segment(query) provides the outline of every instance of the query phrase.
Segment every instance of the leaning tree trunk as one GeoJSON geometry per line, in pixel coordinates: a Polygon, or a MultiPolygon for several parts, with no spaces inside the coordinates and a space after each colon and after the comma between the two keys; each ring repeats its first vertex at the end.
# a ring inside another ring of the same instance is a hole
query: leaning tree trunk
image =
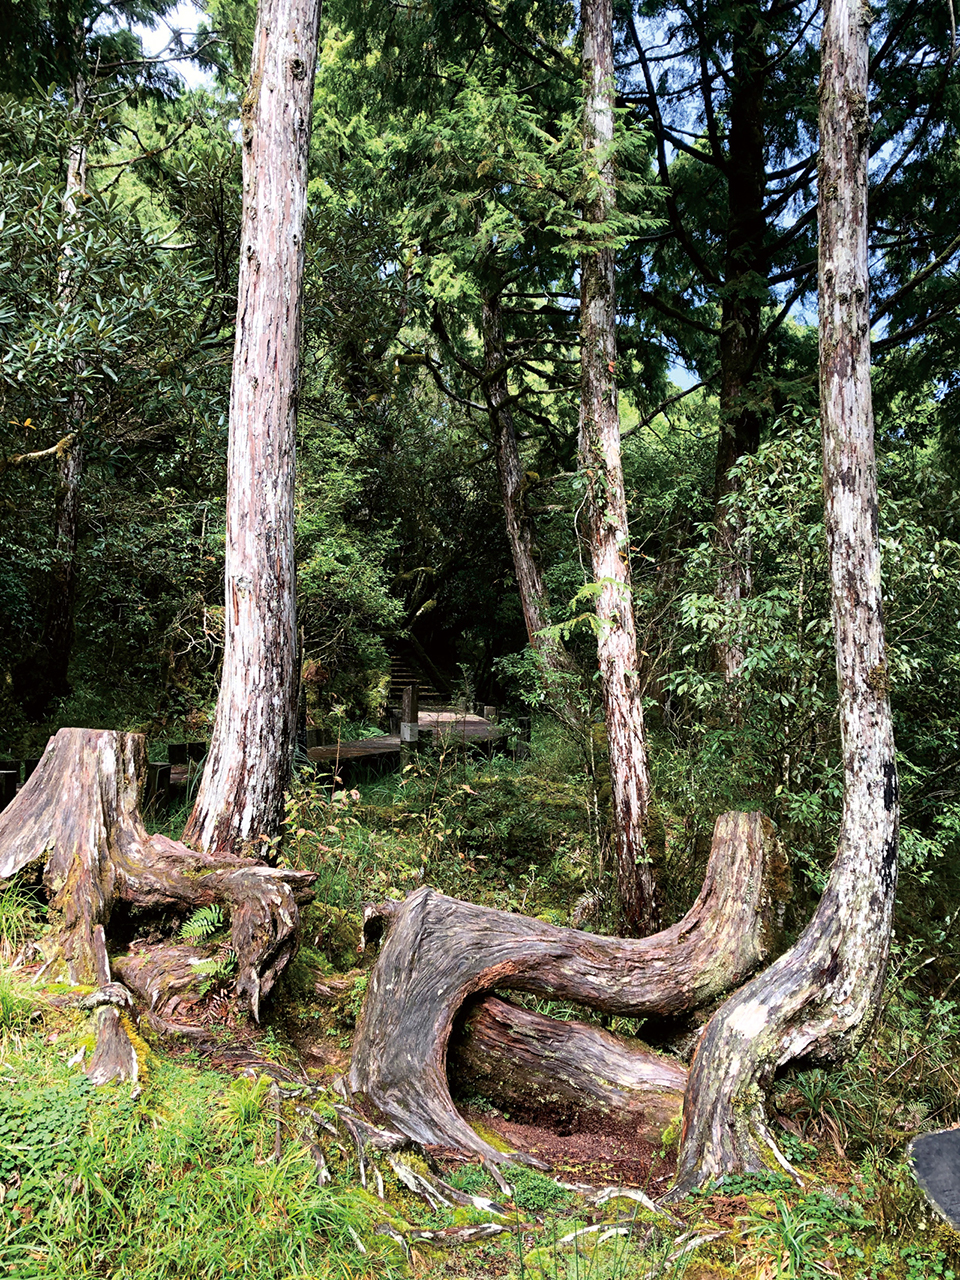
{"type": "MultiPolygon", "coordinates": [[[[737,984],[769,956],[776,939],[786,876],[785,862],[771,823],[760,814],[731,813],[718,819],[702,892],[684,919],[659,934],[636,940],[601,937],[444,897],[424,887],[401,903],[385,903],[367,910],[366,935],[387,928],[387,937],[371,978],[349,1072],[349,1090],[367,1099],[401,1131],[417,1141],[442,1144],[477,1152],[493,1162],[503,1157],[473,1131],[453,1108],[445,1068],[448,1043],[456,1015],[468,999],[491,990],[519,990],[578,1002],[612,1015],[680,1014],[705,1005],[737,984]]],[[[579,1032],[546,1018],[539,1026],[543,1041],[552,1036],[551,1052],[558,1075],[572,1079],[588,1070],[585,1042],[579,1032]]],[[[619,1072],[601,1084],[601,1098],[611,1105],[616,1089],[644,1087],[639,1065],[632,1075],[619,1072]]],[[[510,1035],[498,1037],[500,1060],[515,1046],[518,1078],[532,1071],[529,1053],[510,1035]]]]}
{"type": "Polygon", "coordinates": [[[244,190],[239,295],[231,392],[228,467],[224,665],[212,740],[197,799],[183,838],[209,851],[237,851],[279,830],[295,740],[297,691],[294,541],[294,481],[307,163],[318,26],[318,0],[260,0],[250,83],[241,111],[244,190]]]}
{"type": "Polygon", "coordinates": [[[275,868],[229,854],[214,856],[197,852],[162,835],[147,835],[138,808],[146,775],[146,753],[143,735],[80,729],[62,729],[50,742],[37,768],[0,817],[0,880],[40,867],[48,896],[50,928],[44,940],[48,971],[71,982],[102,987],[114,980],[107,947],[111,914],[121,902],[140,912],[187,914],[200,907],[221,904],[229,917],[232,948],[237,958],[236,993],[248,1001],[254,1014],[297,948],[298,903],[309,900],[314,874],[275,868]]]}
{"type": "MultiPolygon", "coordinates": [[[[550,623],[548,593],[540,571],[533,529],[524,496],[525,480],[509,393],[500,294],[492,290],[482,301],[482,330],[484,349],[484,392],[494,436],[498,473],[504,508],[506,526],[529,644],[542,662],[549,678],[568,678],[576,672],[574,664],[560,641],[544,634],[550,623]]],[[[566,688],[559,684],[554,701],[569,722],[579,723],[580,718],[566,688]]]]}
{"type": "Polygon", "coordinates": [[[616,210],[613,156],[614,94],[612,0],[585,0],[581,8],[585,89],[583,151],[593,193],[585,214],[599,245],[581,255],[581,353],[580,464],[587,481],[587,523],[594,579],[597,584],[598,656],[602,685],[611,779],[613,842],[615,847],[621,933],[632,935],[651,933],[660,925],[655,880],[644,833],[651,788],[645,738],[630,574],[628,514],[622,469],[616,375],[615,251],[604,241],[606,226],[616,210]]]}
{"type": "Polygon", "coordinates": [[[726,1003],[708,1025],[693,1062],[687,1089],[676,1192],[681,1194],[717,1175],[738,1170],[761,1170],[778,1161],[788,1168],[765,1123],[763,1088],[778,1068],[795,1059],[834,1061],[860,1043],[878,1009],[887,961],[897,875],[898,789],[883,633],[870,382],[867,241],[867,164],[869,125],[867,70],[869,11],[860,0],[826,0],[821,51],[819,212],[820,224],[820,380],[826,521],[840,708],[845,787],[839,846],[827,887],[814,916],[795,947],[726,1003]]]}

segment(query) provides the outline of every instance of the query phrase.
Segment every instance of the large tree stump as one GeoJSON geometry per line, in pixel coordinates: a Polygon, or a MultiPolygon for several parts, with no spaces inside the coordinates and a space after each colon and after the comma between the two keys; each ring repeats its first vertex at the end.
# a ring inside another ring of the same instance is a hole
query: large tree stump
{"type": "Polygon", "coordinates": [[[0,879],[40,867],[49,897],[52,928],[45,945],[49,969],[75,983],[103,987],[112,981],[106,936],[114,906],[122,901],[137,909],[186,914],[202,906],[221,903],[231,918],[231,943],[239,964],[235,992],[248,1001],[254,1014],[297,948],[298,904],[310,899],[313,874],[269,867],[254,860],[230,855],[208,856],[161,835],[149,836],[138,811],[147,768],[143,735],[79,729],[62,729],[49,743],[40,763],[11,805],[0,814],[0,879]]]}
{"type": "MultiPolygon", "coordinates": [[[[424,887],[401,903],[385,903],[367,910],[366,935],[384,927],[388,933],[372,975],[355,1045],[348,1081],[350,1090],[370,1101],[400,1130],[419,1142],[438,1143],[477,1152],[492,1161],[505,1158],[475,1134],[453,1106],[446,1077],[446,1053],[453,1021],[466,999],[488,991],[514,989],[577,1002],[613,1015],[682,1014],[709,1003],[738,984],[770,956],[775,944],[787,882],[786,862],[771,822],[760,814],[729,813],[718,818],[703,888],[695,904],[681,921],[655,935],[636,940],[601,937],[444,897],[424,887]]],[[[562,1023],[553,1023],[555,1037],[571,1036],[562,1023]]]]}

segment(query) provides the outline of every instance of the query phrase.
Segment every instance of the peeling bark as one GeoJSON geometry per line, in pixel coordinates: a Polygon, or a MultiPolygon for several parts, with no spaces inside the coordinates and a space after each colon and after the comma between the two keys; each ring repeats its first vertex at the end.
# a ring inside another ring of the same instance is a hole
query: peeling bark
{"type": "MultiPolygon", "coordinates": [[[[601,586],[597,597],[598,649],[611,776],[612,834],[616,860],[620,931],[633,936],[655,932],[660,920],[654,875],[644,831],[651,789],[645,737],[631,583],[628,515],[621,456],[616,370],[616,299],[614,250],[601,241],[581,256],[581,397],[579,432],[580,467],[587,481],[586,520],[594,581],[601,586]]],[[[614,74],[611,0],[584,0],[581,10],[585,91],[583,148],[588,180],[594,192],[586,210],[587,221],[598,227],[608,223],[617,208],[613,159],[614,119],[614,74]]]]}
{"type": "MultiPolygon", "coordinates": [[[[349,1073],[349,1089],[372,1103],[400,1130],[415,1140],[474,1150],[492,1161],[503,1157],[474,1133],[453,1108],[444,1065],[454,1018],[468,998],[493,990],[520,990],[578,1002],[603,1012],[638,1016],[650,1013],[677,1014],[702,1006],[739,983],[771,954],[777,935],[786,874],[785,861],[771,822],[759,814],[729,813],[718,819],[702,892],[683,920],[654,936],[633,940],[597,936],[452,899],[423,887],[401,903],[384,903],[367,911],[366,935],[387,929],[386,941],[371,977],[349,1073]]],[[[564,1023],[551,1023],[553,1034],[562,1035],[564,1023]]]]}
{"type": "Polygon", "coordinates": [[[247,1000],[256,1018],[261,1003],[296,950],[299,904],[310,899],[313,874],[273,868],[228,854],[215,857],[197,852],[162,835],[148,836],[138,812],[146,775],[146,748],[142,735],[64,728],[50,741],[40,763],[12,803],[0,815],[0,878],[42,866],[52,927],[44,942],[49,970],[74,983],[105,987],[112,979],[107,940],[112,910],[120,901],[142,910],[188,912],[217,902],[223,905],[231,919],[231,944],[238,958],[237,995],[247,1000]]]}
{"type": "Polygon", "coordinates": [[[869,12],[860,0],[826,0],[821,48],[819,216],[820,220],[820,380],[826,522],[845,782],[839,845],[827,887],[813,917],[795,947],[729,1000],[708,1024],[692,1064],[686,1096],[676,1195],[722,1173],[786,1164],[765,1121],[764,1090],[777,1069],[796,1059],[832,1062],[854,1050],[866,1034],[879,1006],[887,961],[897,876],[898,790],[883,631],[870,380],[867,235],[867,68],[869,12]]]}
{"type": "Polygon", "coordinates": [[[294,482],[307,165],[319,11],[318,0],[260,0],[250,83],[242,108],[243,212],[237,319],[230,402],[225,589],[225,653],[213,735],[196,803],[183,838],[209,852],[239,852],[279,830],[295,741],[298,684],[294,560],[294,482]]]}

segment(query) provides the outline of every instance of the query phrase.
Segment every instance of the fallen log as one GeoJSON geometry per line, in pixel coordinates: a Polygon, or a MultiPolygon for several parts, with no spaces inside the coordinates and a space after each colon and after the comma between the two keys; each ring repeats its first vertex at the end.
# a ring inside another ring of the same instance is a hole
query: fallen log
{"type": "Polygon", "coordinates": [[[231,945],[237,957],[236,994],[248,1002],[254,1016],[296,950],[299,905],[312,897],[313,874],[269,867],[254,859],[230,855],[208,856],[162,835],[149,836],[139,815],[147,762],[143,735],[83,729],[62,729],[51,739],[37,768],[0,818],[0,879],[40,869],[49,898],[50,929],[43,943],[48,973],[75,983],[104,988],[112,981],[107,937],[112,913],[119,902],[139,912],[188,914],[201,907],[221,903],[230,919],[231,945]]]}
{"type": "Polygon", "coordinates": [[[519,1116],[547,1112],[581,1129],[608,1115],[635,1122],[639,1138],[651,1143],[659,1142],[665,1129],[680,1118],[688,1070],[674,1059],[656,1053],[640,1043],[581,1022],[552,1019],[492,996],[475,1005],[451,1040],[448,1071],[460,1089],[476,1093],[519,1116]]]}
{"type": "MultiPolygon", "coordinates": [[[[770,956],[776,945],[788,883],[787,864],[772,823],[761,814],[729,813],[718,818],[701,895],[681,921],[654,935],[632,941],[598,936],[455,900],[422,887],[401,903],[390,902],[366,909],[365,938],[386,934],[380,956],[371,976],[348,1077],[349,1092],[371,1103],[395,1127],[417,1141],[475,1151],[492,1162],[506,1157],[476,1135],[454,1108],[446,1075],[447,1047],[455,1017],[467,999],[492,990],[521,990],[559,999],[572,1000],[606,1013],[634,1016],[685,1013],[709,1003],[738,984],[770,956]]],[[[562,1049],[578,1035],[564,1030],[564,1023],[553,1023],[557,1063],[578,1071],[577,1049],[562,1049]]]]}

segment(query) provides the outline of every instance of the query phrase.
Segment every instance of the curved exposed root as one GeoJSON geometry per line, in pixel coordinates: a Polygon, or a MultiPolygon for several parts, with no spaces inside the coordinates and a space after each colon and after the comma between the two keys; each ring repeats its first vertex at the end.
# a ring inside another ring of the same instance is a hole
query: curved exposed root
{"type": "MultiPolygon", "coordinates": [[[[515,1152],[504,1155],[478,1136],[453,1107],[446,1076],[447,1045],[455,1017],[467,999],[490,990],[516,989],[572,1001],[615,1014],[680,1013],[699,1007],[738,984],[770,955],[777,935],[786,882],[786,864],[771,822],[760,814],[729,813],[718,819],[703,889],[696,903],[681,921],[658,934],[635,941],[601,937],[451,899],[423,887],[401,904],[389,903],[368,911],[365,934],[382,930],[387,936],[371,979],[348,1078],[350,1092],[366,1097],[395,1127],[424,1144],[436,1143],[478,1153],[490,1161],[522,1158],[515,1152]]],[[[553,1023],[557,1042],[576,1033],[553,1023]]]]}

